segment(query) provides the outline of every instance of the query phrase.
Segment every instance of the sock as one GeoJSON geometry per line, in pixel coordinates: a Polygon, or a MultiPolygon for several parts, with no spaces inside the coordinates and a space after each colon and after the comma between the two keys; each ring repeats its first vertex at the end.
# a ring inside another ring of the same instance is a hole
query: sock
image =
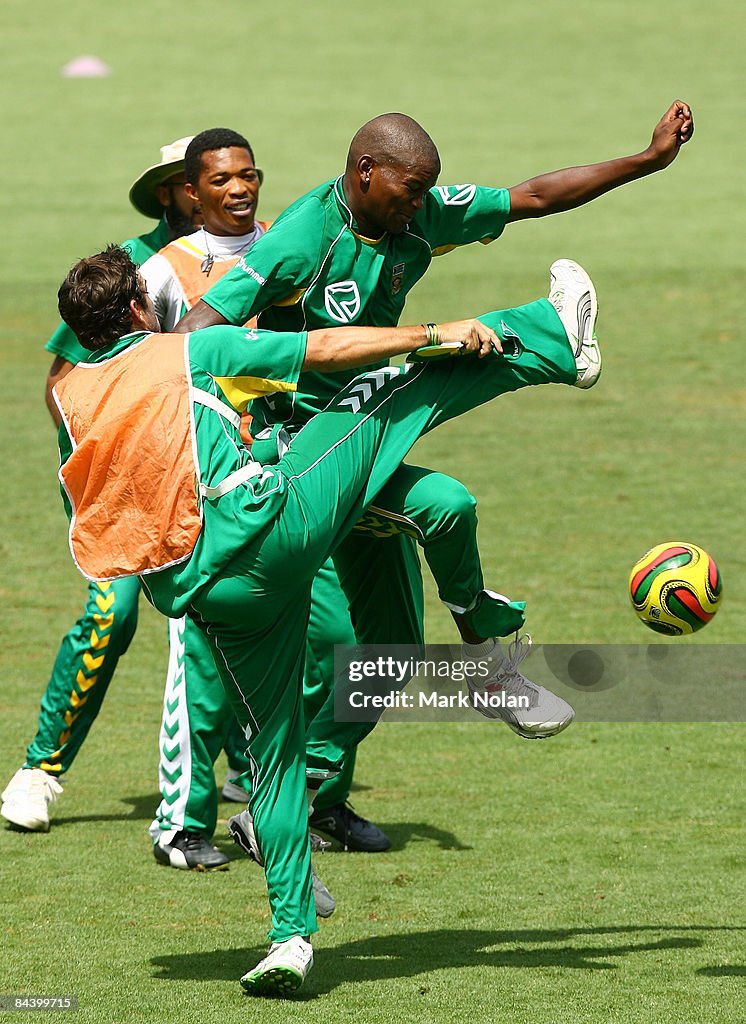
{"type": "Polygon", "coordinates": [[[311,780],[307,779],[307,784],[306,789],[308,808],[308,816],[310,817],[313,812],[313,804],[320,788],[321,784],[321,780],[311,780]]]}
{"type": "Polygon", "coordinates": [[[493,653],[495,650],[500,648],[499,640],[496,638],[489,638],[478,644],[472,644],[462,643],[462,655],[467,658],[472,659],[477,659],[493,653]]]}

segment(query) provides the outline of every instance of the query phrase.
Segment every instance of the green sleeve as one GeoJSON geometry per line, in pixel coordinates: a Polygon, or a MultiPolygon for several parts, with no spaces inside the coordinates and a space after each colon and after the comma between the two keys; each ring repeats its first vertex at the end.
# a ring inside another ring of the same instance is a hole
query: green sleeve
{"type": "MultiPolygon", "coordinates": [[[[72,445],[63,419],[58,429],[58,441],[60,468],[66,463],[72,453],[72,445]]],[[[67,493],[60,477],[60,490],[64,507],[68,520],[72,519],[72,507],[67,493]]]]}
{"type": "Polygon", "coordinates": [[[279,304],[307,286],[313,278],[323,237],[325,217],[323,207],[317,198],[313,197],[285,212],[226,275],[205,293],[203,300],[218,312],[231,324],[239,325],[270,306],[279,304]]]}
{"type": "Polygon", "coordinates": [[[226,388],[226,381],[234,381],[236,390],[245,396],[250,390],[260,394],[295,390],[306,353],[307,333],[276,332],[221,325],[192,332],[189,337],[189,360],[195,386],[203,388],[210,378],[216,380],[230,400],[230,388],[226,388]]]}
{"type": "Polygon", "coordinates": [[[430,190],[426,198],[423,212],[417,219],[435,255],[472,242],[488,242],[498,238],[504,229],[510,212],[510,198],[508,190],[466,184],[453,186],[438,186],[430,190]]]}
{"type": "Polygon", "coordinates": [[[87,360],[91,353],[80,344],[72,329],[62,320],[45,346],[46,350],[63,358],[74,365],[87,360]]]}

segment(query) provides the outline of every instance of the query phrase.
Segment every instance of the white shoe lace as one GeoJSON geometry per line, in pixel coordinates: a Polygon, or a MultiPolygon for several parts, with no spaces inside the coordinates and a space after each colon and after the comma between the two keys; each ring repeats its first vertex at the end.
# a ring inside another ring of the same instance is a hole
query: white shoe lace
{"type": "Polygon", "coordinates": [[[538,701],[540,690],[538,686],[529,680],[518,671],[518,667],[530,653],[532,645],[532,637],[528,634],[519,635],[516,631],[515,639],[508,645],[507,651],[503,652],[503,662],[497,670],[495,682],[489,684],[484,688],[489,692],[500,690],[514,697],[525,696],[529,698],[529,706],[534,707],[538,701]]]}
{"type": "Polygon", "coordinates": [[[3,799],[24,799],[46,805],[56,803],[58,797],[63,791],[63,787],[57,780],[42,769],[34,768],[32,769],[24,769],[17,773],[15,785],[9,786],[3,795],[3,799]]]}
{"type": "Polygon", "coordinates": [[[35,795],[39,794],[49,803],[53,804],[56,803],[57,798],[63,791],[63,787],[56,779],[49,775],[41,769],[33,771],[34,777],[31,782],[30,791],[35,795]]]}

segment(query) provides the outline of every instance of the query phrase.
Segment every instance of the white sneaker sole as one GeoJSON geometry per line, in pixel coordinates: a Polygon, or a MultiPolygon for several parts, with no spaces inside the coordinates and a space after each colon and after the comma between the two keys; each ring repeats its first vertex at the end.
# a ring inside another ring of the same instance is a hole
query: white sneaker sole
{"type": "Polygon", "coordinates": [[[16,827],[25,831],[36,832],[48,832],[50,828],[50,822],[49,818],[43,819],[36,817],[31,817],[20,808],[14,808],[11,802],[6,802],[0,810],[0,814],[10,823],[16,827]]]}
{"type": "Polygon", "coordinates": [[[559,734],[572,724],[575,717],[574,710],[572,713],[561,721],[557,722],[545,722],[533,724],[529,723],[520,724],[505,720],[507,725],[516,733],[523,738],[528,739],[543,739],[550,738],[559,734]]]}
{"type": "Polygon", "coordinates": [[[559,292],[567,293],[568,287],[580,293],[575,301],[576,322],[572,322],[572,314],[569,310],[560,315],[572,348],[578,372],[578,376],[573,386],[583,389],[592,388],[601,376],[602,360],[598,342],[594,335],[595,324],[598,316],[598,304],[595,288],[589,275],[580,265],[570,259],[561,259],[554,262],[550,268],[550,303],[554,293],[559,292]]]}

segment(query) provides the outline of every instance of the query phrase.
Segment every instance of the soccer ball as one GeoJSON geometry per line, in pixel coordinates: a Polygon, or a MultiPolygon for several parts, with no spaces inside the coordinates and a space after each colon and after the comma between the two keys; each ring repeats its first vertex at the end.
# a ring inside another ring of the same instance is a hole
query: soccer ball
{"type": "Polygon", "coordinates": [[[651,549],[632,567],[629,580],[629,593],[636,613],[643,623],[656,632],[674,636],[694,633],[707,624],[716,614],[722,595],[722,581],[717,565],[708,553],[692,543],[666,542],[651,549]]]}

